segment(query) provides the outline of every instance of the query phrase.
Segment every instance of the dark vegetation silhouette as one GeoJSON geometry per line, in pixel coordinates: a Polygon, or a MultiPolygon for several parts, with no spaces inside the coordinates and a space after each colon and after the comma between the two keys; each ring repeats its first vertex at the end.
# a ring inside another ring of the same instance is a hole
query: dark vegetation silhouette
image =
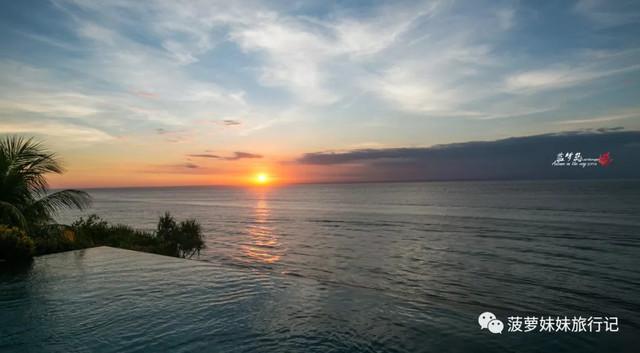
{"type": "Polygon", "coordinates": [[[91,198],[86,192],[72,189],[51,192],[45,174],[55,173],[60,174],[64,172],[58,157],[32,138],[27,139],[17,136],[8,136],[0,140],[0,262],[25,262],[31,260],[32,256],[96,246],[110,246],[185,258],[191,258],[205,248],[201,226],[195,219],[188,219],[178,223],[168,212],[161,216],[155,231],[147,231],[137,230],[129,226],[109,224],[96,215],[81,218],[70,225],[56,224],[54,218],[58,211],[65,209],[84,209],[91,205],[91,198]]]}
{"type": "Polygon", "coordinates": [[[62,209],[72,208],[83,209],[89,206],[91,201],[90,196],[85,192],[77,190],[65,190],[50,192],[48,183],[45,175],[50,173],[63,174],[63,169],[56,155],[48,150],[40,143],[31,138],[27,139],[17,136],[9,136],[0,140],[0,224],[21,228],[28,231],[51,223],[56,212],[62,209]]]}

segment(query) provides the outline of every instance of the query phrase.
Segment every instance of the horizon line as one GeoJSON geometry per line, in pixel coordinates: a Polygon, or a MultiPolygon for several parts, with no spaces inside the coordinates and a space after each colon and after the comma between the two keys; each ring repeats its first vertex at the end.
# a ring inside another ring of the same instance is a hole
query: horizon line
{"type": "Polygon", "coordinates": [[[462,179],[426,179],[404,180],[372,180],[350,181],[333,181],[274,183],[266,185],[244,184],[204,184],[182,185],[157,185],[141,186],[137,185],[119,186],[73,187],[52,187],[51,191],[69,189],[88,190],[104,190],[127,189],[158,189],[181,188],[205,188],[209,187],[226,188],[239,188],[266,189],[276,187],[315,185],[381,184],[412,183],[463,182],[505,182],[562,181],[613,181],[617,180],[622,181],[629,181],[640,180],[640,177],[609,177],[595,178],[591,177],[579,178],[572,177],[562,178],[555,177],[553,178],[512,178],[462,179]]]}

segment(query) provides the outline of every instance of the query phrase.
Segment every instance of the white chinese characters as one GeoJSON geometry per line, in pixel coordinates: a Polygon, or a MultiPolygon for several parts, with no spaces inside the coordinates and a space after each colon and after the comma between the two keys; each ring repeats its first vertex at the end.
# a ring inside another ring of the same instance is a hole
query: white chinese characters
{"type": "MultiPolygon", "coordinates": [[[[565,316],[507,316],[507,333],[592,333],[619,332],[619,324],[618,317],[612,316],[575,316],[571,317],[565,316]]],[[[503,322],[490,312],[485,312],[479,315],[478,319],[481,329],[486,329],[493,334],[502,333],[505,327],[503,322]]]]}
{"type": "Polygon", "coordinates": [[[550,316],[543,316],[539,317],[535,316],[509,316],[507,319],[507,332],[531,332],[535,331],[552,333],[557,332],[572,332],[576,333],[585,332],[619,332],[618,318],[614,317],[592,316],[588,317],[578,316],[569,317],[565,316],[558,316],[554,317],[550,316]]]}
{"type": "Polygon", "coordinates": [[[555,161],[552,162],[552,166],[557,167],[581,167],[581,168],[602,166],[603,167],[610,165],[613,160],[610,152],[602,153],[596,158],[588,157],[584,157],[581,152],[561,152],[557,154],[555,161]]]}

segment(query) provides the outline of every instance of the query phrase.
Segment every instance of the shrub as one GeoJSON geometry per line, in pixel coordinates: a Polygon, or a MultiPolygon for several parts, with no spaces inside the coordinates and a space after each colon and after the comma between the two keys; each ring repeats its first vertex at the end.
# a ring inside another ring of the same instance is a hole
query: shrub
{"type": "Polygon", "coordinates": [[[177,232],[178,227],[176,222],[169,212],[167,212],[162,216],[160,217],[158,223],[156,231],[156,236],[163,241],[167,243],[175,243],[175,236],[177,232]]]}
{"type": "Polygon", "coordinates": [[[37,255],[53,253],[77,249],[82,247],[76,240],[76,236],[74,231],[67,226],[51,225],[49,226],[39,228],[34,234],[36,234],[33,238],[35,245],[35,251],[37,255]]]}
{"type": "Polygon", "coordinates": [[[104,246],[109,246],[141,251],[159,253],[164,253],[160,240],[155,237],[152,233],[138,230],[126,225],[111,225],[94,214],[86,218],[80,218],[71,225],[75,235],[76,241],[81,247],[104,246]]]}
{"type": "Polygon", "coordinates": [[[197,253],[199,255],[201,250],[205,247],[202,234],[201,225],[194,219],[187,219],[187,220],[180,222],[178,229],[178,248],[179,256],[185,258],[190,258],[197,253]]]}
{"type": "Polygon", "coordinates": [[[101,245],[107,245],[110,241],[112,237],[112,233],[110,230],[111,226],[107,222],[94,214],[86,218],[81,218],[72,223],[71,227],[76,234],[76,241],[86,247],[101,245]]]}
{"type": "Polygon", "coordinates": [[[190,258],[194,255],[199,253],[205,247],[201,227],[199,223],[194,219],[190,219],[183,221],[178,224],[171,215],[167,211],[159,220],[156,233],[156,237],[160,239],[164,244],[165,248],[165,254],[178,257],[186,258],[190,258]]]}
{"type": "Polygon", "coordinates": [[[34,241],[22,231],[17,228],[0,225],[0,258],[8,262],[16,262],[27,261],[31,259],[34,253],[34,241]]]}
{"type": "Polygon", "coordinates": [[[70,226],[56,225],[45,225],[33,230],[35,235],[32,239],[18,229],[3,226],[0,241],[0,259],[20,257],[30,258],[34,252],[39,255],[98,246],[108,246],[185,258],[190,258],[205,247],[200,224],[195,219],[190,219],[177,223],[170,214],[166,213],[159,220],[156,232],[137,230],[127,225],[112,225],[96,215],[91,215],[85,218],[80,218],[70,226]]]}

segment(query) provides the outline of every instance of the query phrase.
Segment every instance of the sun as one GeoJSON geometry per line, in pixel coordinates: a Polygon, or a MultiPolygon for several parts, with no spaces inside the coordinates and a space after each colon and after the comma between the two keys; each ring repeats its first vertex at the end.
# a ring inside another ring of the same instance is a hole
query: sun
{"type": "Polygon", "coordinates": [[[255,183],[260,184],[267,184],[270,180],[269,175],[265,173],[259,173],[257,174],[256,174],[254,179],[255,183]]]}

